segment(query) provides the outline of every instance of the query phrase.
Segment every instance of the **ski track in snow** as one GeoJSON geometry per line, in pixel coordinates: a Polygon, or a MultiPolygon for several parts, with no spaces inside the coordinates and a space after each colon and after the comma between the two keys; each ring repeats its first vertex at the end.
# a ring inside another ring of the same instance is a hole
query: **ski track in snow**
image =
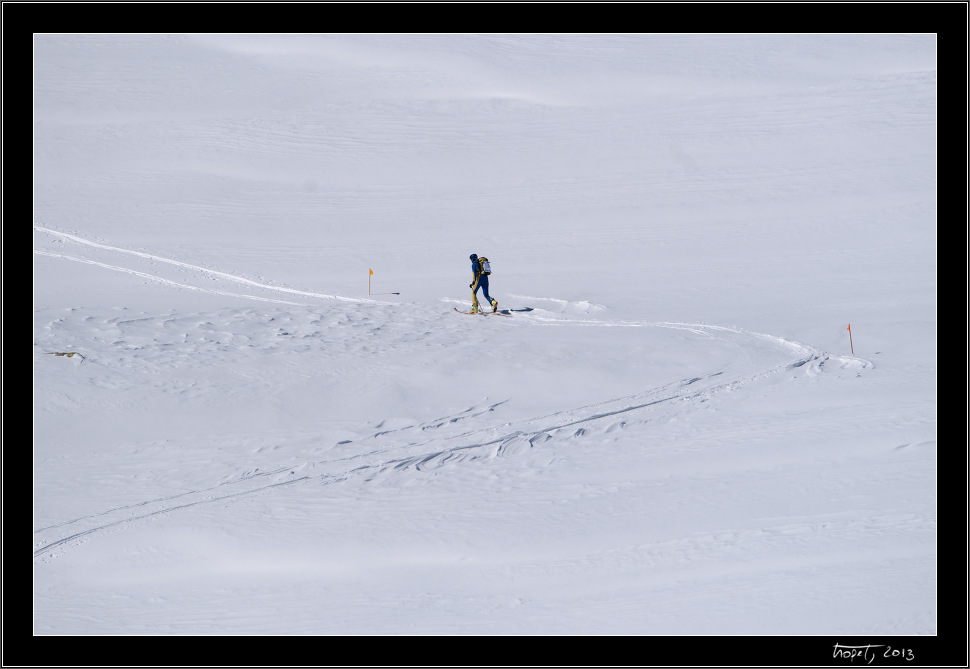
{"type": "MultiPolygon", "coordinates": [[[[606,307],[546,298],[524,298],[533,303],[547,302],[559,311],[531,308],[516,324],[525,326],[626,327],[679,329],[713,339],[729,340],[743,349],[764,343],[784,354],[781,362],[764,369],[764,360],[758,357],[732,372],[719,369],[626,396],[491,427],[465,429],[465,421],[488,413],[504,402],[470,408],[461,413],[393,429],[380,430],[362,438],[338,442],[331,450],[333,457],[316,460],[300,460],[265,470],[255,469],[210,486],[111,509],[39,528],[34,533],[33,557],[46,561],[58,555],[55,549],[77,544],[92,534],[164,514],[311,481],[326,485],[358,478],[366,483],[412,470],[424,472],[464,462],[511,456],[554,440],[579,439],[690,411],[719,393],[787,371],[798,369],[812,377],[832,367],[856,370],[872,367],[870,362],[852,357],[831,355],[783,338],[715,325],[685,323],[605,320],[587,317],[606,307]],[[344,454],[353,445],[364,450],[344,454]]],[[[351,298],[271,286],[237,276],[141,252],[96,243],[46,228],[35,227],[36,231],[77,246],[137,262],[161,263],[192,275],[188,281],[217,280],[249,285],[270,294],[274,291],[311,298],[384,304],[375,300],[351,298]]],[[[284,304],[299,304],[276,297],[239,294],[171,279],[123,265],[112,265],[101,260],[35,249],[35,254],[96,265],[111,270],[125,272],[163,284],[220,294],[225,294],[284,304]]]]}
{"type": "MultiPolygon", "coordinates": [[[[156,263],[163,263],[194,274],[198,277],[212,278],[252,286],[260,289],[308,297],[361,303],[360,302],[380,303],[374,300],[319,293],[269,285],[234,275],[142,252],[95,243],[77,236],[34,225],[34,230],[49,235],[59,240],[72,242],[82,247],[88,247],[117,254],[122,257],[140,259],[156,263]]],[[[179,282],[146,272],[136,270],[128,267],[116,266],[86,258],[34,249],[35,254],[91,264],[116,271],[123,272],[161,283],[178,287],[224,295],[228,295],[284,304],[305,306],[305,304],[247,294],[240,294],[179,282]]]]}

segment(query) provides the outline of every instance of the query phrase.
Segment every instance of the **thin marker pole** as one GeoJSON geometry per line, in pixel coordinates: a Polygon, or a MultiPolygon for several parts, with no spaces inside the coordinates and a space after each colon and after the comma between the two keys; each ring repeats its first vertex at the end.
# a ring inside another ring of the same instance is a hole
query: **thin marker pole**
{"type": "Polygon", "coordinates": [[[847,328],[848,332],[849,332],[850,342],[850,348],[852,352],[852,355],[854,355],[854,347],[852,341],[851,324],[849,324],[847,328]]]}
{"type": "Polygon", "coordinates": [[[373,269],[369,269],[368,286],[368,295],[371,295],[371,279],[370,277],[374,274],[373,269]]]}

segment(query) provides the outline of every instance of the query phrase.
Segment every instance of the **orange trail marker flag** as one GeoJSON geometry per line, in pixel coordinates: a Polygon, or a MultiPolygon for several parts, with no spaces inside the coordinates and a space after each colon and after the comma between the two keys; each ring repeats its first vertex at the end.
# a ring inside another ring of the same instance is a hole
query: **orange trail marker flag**
{"type": "Polygon", "coordinates": [[[851,325],[852,324],[848,324],[847,329],[849,333],[850,341],[850,348],[852,352],[853,356],[854,354],[854,347],[852,342],[851,325]]]}
{"type": "Polygon", "coordinates": [[[371,281],[370,277],[374,274],[373,269],[369,269],[368,288],[368,293],[370,296],[371,292],[371,281]]]}

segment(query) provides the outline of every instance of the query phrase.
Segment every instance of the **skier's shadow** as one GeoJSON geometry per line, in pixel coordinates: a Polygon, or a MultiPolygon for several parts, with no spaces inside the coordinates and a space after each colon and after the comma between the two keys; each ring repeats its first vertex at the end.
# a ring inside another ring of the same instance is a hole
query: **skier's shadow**
{"type": "Polygon", "coordinates": [[[530,307],[526,307],[524,308],[514,309],[510,309],[507,311],[512,312],[528,312],[533,310],[534,309],[530,307]]]}

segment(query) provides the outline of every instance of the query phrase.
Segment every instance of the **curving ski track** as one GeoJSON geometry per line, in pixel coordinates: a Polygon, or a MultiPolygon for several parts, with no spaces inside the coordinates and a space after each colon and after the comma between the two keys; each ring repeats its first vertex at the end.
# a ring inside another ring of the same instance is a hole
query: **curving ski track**
{"type": "MultiPolygon", "coordinates": [[[[396,429],[376,432],[360,440],[338,442],[330,451],[335,457],[313,461],[298,461],[266,471],[256,471],[204,488],[123,506],[37,529],[34,533],[33,557],[45,559],[56,555],[52,551],[96,533],[164,514],[271,490],[278,487],[313,482],[324,485],[360,478],[365,482],[411,470],[424,471],[448,464],[509,456],[552,440],[576,439],[636,423],[649,422],[661,408],[667,417],[689,411],[718,393],[783,372],[801,368],[807,375],[821,374],[830,363],[843,367],[866,368],[872,364],[857,358],[829,355],[806,345],[767,335],[714,325],[682,323],[617,322],[592,319],[558,318],[531,313],[523,322],[528,326],[619,327],[654,327],[687,330],[706,337],[732,339],[741,349],[766,345],[783,351],[782,361],[766,369],[741,369],[729,374],[722,368],[627,396],[492,427],[462,430],[462,421],[491,411],[502,402],[483,407],[472,407],[462,413],[396,429]],[[349,444],[366,447],[372,440],[376,446],[364,451],[341,456],[340,451],[349,444]],[[390,435],[393,443],[381,444],[390,435]]],[[[38,231],[101,250],[153,260],[269,290],[320,298],[375,302],[263,285],[243,278],[143,253],[97,244],[71,235],[37,227],[38,231]]],[[[166,283],[176,283],[158,276],[81,257],[35,250],[36,254],[89,263],[166,283]]],[[[221,291],[177,283],[196,290],[221,291]]],[[[271,301],[278,299],[248,296],[271,301]]]]}

